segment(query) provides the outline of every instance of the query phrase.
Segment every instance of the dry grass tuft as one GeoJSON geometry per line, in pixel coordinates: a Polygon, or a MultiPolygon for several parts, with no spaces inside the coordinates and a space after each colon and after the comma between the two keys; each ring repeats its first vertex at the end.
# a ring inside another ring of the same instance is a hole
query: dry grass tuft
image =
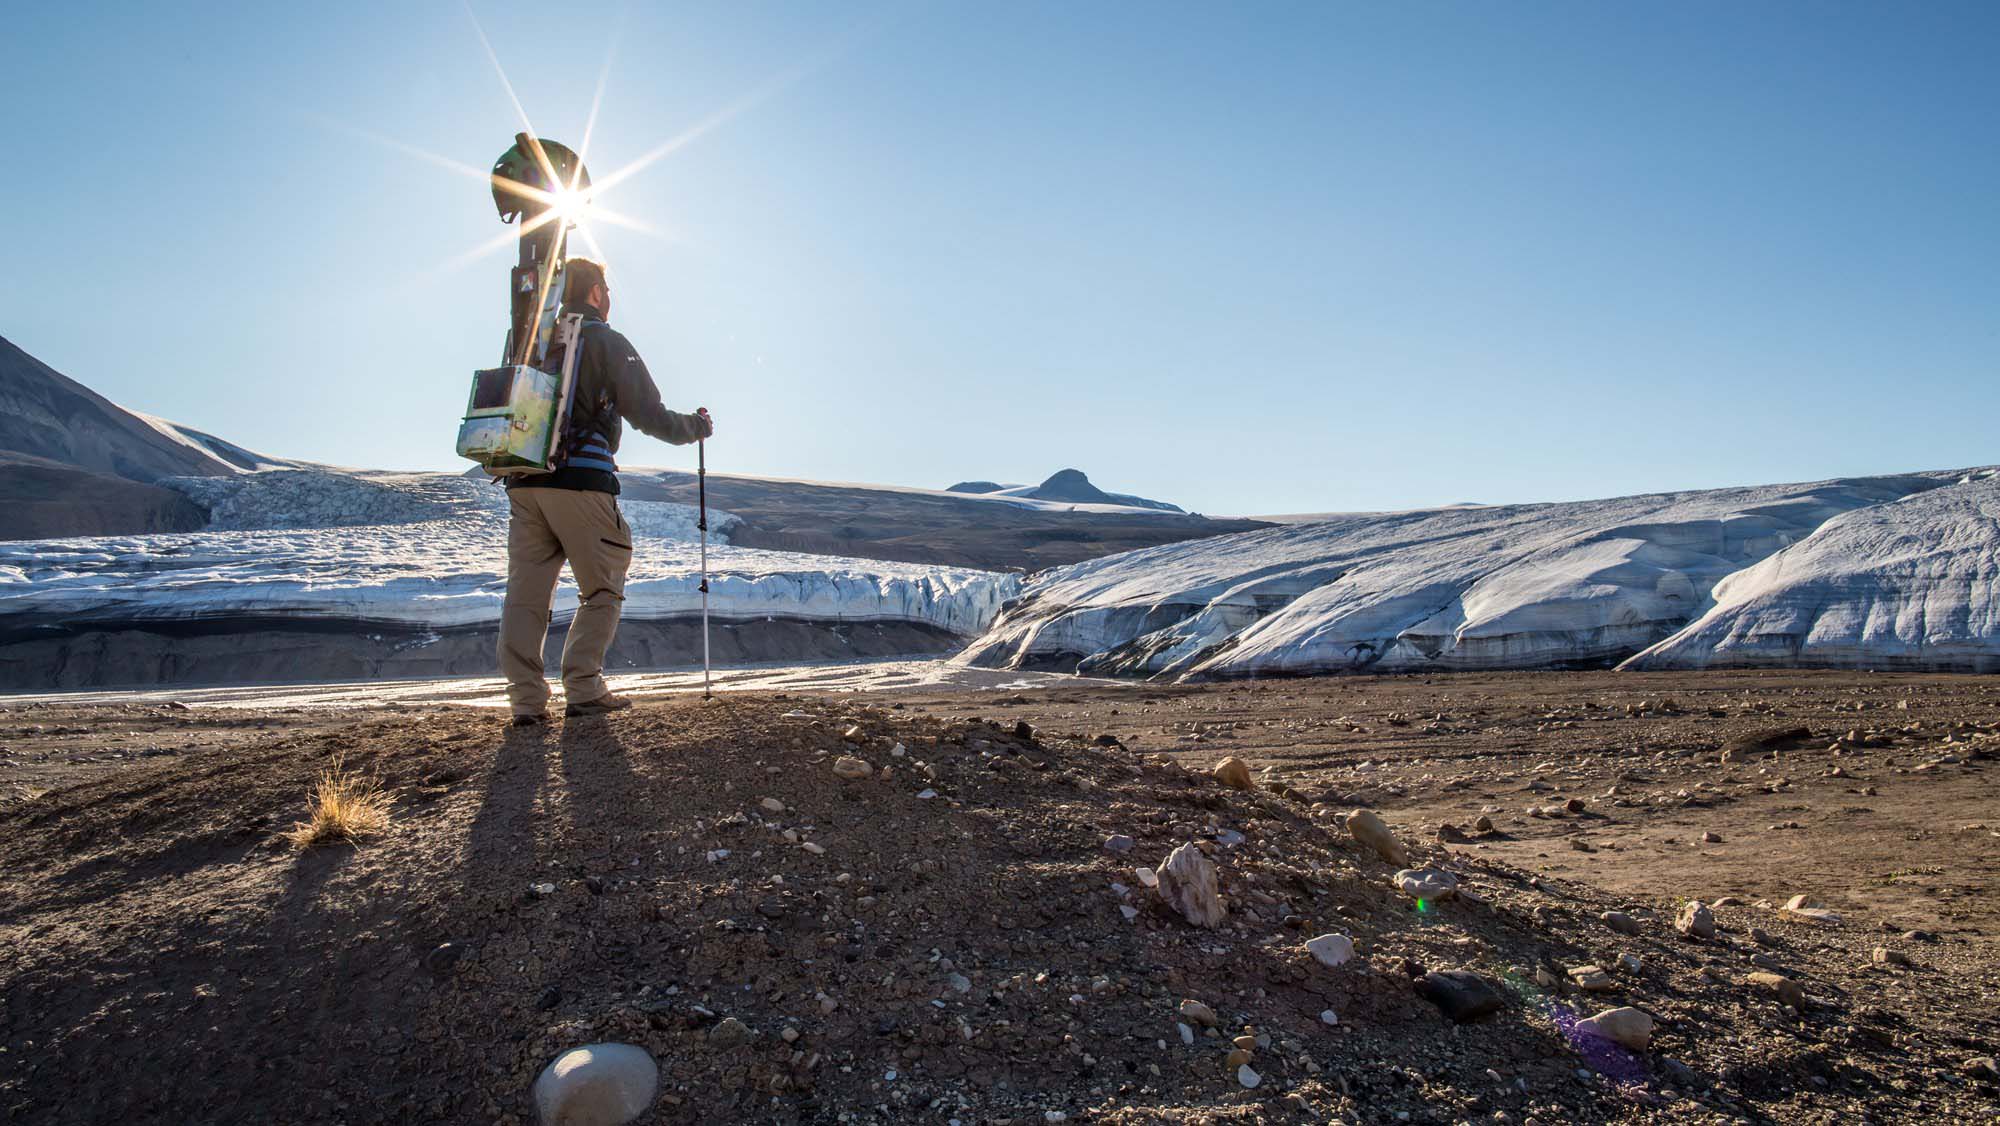
{"type": "Polygon", "coordinates": [[[283,835],[296,848],[305,849],[329,843],[358,841],[385,832],[390,823],[390,795],[381,789],[375,777],[347,771],[338,760],[319,777],[310,796],[308,818],[283,835]]]}

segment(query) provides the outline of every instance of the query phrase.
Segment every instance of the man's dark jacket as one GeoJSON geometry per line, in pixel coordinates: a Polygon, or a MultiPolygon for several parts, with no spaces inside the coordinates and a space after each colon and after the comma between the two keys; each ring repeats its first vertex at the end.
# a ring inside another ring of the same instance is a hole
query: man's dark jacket
{"type": "MultiPolygon", "coordinates": [[[[610,327],[592,306],[565,304],[562,313],[581,313],[585,318],[573,403],[556,469],[549,473],[507,477],[507,487],[549,487],[619,494],[620,488],[612,456],[619,450],[623,419],[644,433],[674,445],[688,444],[709,434],[711,427],[701,416],[667,410],[644,362],[625,336],[610,327]]],[[[553,349],[548,361],[552,367],[562,362],[559,351],[553,349]]]]}

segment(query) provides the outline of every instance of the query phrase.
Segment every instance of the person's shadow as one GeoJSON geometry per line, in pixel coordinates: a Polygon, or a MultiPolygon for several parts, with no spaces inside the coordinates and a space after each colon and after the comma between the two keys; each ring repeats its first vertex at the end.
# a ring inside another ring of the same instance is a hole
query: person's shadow
{"type": "Polygon", "coordinates": [[[466,886],[498,886],[519,893],[535,880],[537,851],[534,819],[537,796],[548,774],[548,755],[552,741],[550,727],[544,724],[526,728],[508,728],[488,775],[482,804],[470,828],[465,856],[466,886]]]}
{"type": "Polygon", "coordinates": [[[652,795],[646,779],[637,774],[619,733],[617,718],[595,717],[572,720],[564,726],[559,746],[571,854],[584,869],[579,875],[604,877],[615,872],[621,861],[609,843],[644,817],[638,812],[651,804],[652,795]]]}

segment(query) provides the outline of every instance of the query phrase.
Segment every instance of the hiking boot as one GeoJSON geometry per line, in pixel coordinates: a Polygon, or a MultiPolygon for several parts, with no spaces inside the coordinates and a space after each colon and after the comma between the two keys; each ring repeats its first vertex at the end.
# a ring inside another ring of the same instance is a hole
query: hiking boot
{"type": "Polygon", "coordinates": [[[511,717],[510,726],[518,728],[532,727],[548,723],[549,717],[547,711],[528,713],[517,713],[511,717]]]}
{"type": "Polygon", "coordinates": [[[566,706],[565,715],[569,717],[583,717],[603,715],[610,712],[630,707],[632,702],[626,698],[608,692],[602,696],[587,701],[570,703],[566,706]]]}

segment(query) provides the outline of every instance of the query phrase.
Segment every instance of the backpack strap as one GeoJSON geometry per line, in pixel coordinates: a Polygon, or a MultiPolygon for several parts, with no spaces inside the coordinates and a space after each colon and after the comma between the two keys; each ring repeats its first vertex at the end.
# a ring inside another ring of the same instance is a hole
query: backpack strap
{"type": "Polygon", "coordinates": [[[564,415],[558,457],[553,464],[558,467],[571,467],[616,472],[617,467],[606,435],[595,429],[582,433],[576,433],[573,426],[576,395],[578,390],[585,331],[593,326],[607,326],[604,320],[573,314],[577,319],[565,345],[564,365],[566,376],[564,415]]]}

